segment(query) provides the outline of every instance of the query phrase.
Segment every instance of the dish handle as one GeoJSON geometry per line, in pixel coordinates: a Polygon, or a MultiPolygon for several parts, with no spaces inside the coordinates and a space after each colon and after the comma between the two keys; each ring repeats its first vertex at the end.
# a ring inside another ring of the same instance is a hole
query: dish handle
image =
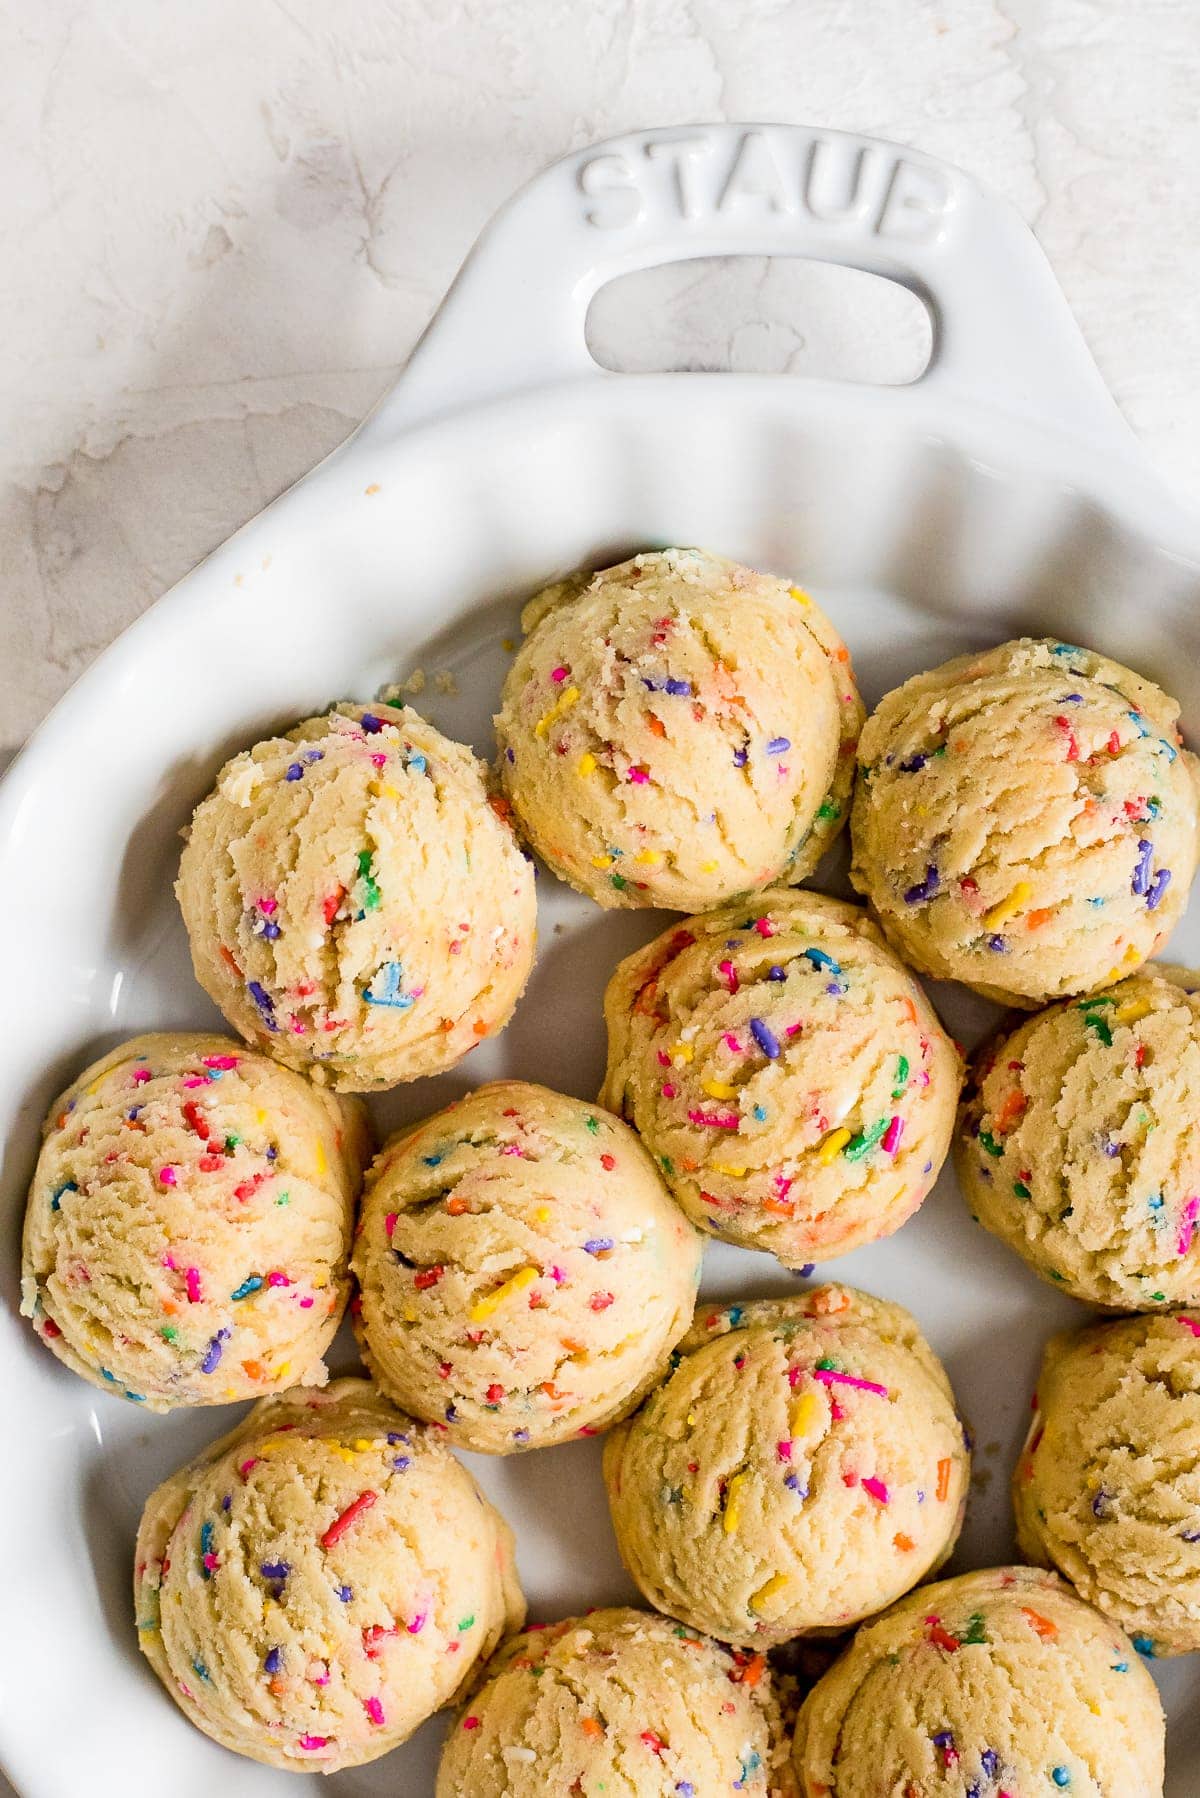
{"type": "Polygon", "coordinates": [[[788,255],[863,269],[903,284],[926,303],[933,322],[933,350],[919,384],[1012,412],[1126,452],[1136,448],[1034,235],[1012,206],[949,164],[884,140],[799,125],[720,124],[650,130],[613,138],[572,154],[536,176],[501,208],[479,237],[402,374],[363,430],[388,437],[439,414],[575,376],[606,377],[586,346],[586,317],[595,292],[615,277],[671,261],[734,255],[788,255]]]}

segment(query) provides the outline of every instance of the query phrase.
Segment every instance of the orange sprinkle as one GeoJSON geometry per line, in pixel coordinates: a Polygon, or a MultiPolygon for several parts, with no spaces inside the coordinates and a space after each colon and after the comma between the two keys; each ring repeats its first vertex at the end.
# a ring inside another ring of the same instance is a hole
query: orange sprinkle
{"type": "Polygon", "coordinates": [[[479,1038],[485,1037],[488,1032],[488,1025],[481,1019],[476,1019],[472,1027],[474,1035],[479,1038]]]}
{"type": "Polygon", "coordinates": [[[219,951],[221,958],[232,970],[239,979],[243,977],[241,968],[231,952],[226,946],[221,945],[219,951]]]}
{"type": "Polygon", "coordinates": [[[840,1289],[816,1293],[810,1302],[809,1309],[812,1314],[822,1316],[836,1314],[848,1308],[850,1301],[845,1291],[840,1289]]]}
{"type": "Polygon", "coordinates": [[[265,1376],[261,1362],[255,1359],[248,1359],[241,1363],[242,1367],[248,1378],[255,1380],[262,1380],[265,1376]]]}
{"type": "Polygon", "coordinates": [[[661,720],[656,715],[650,714],[647,720],[648,727],[651,733],[658,738],[665,738],[667,734],[665,727],[661,720]]]}
{"type": "Polygon", "coordinates": [[[1028,913],[1026,919],[1026,929],[1033,930],[1043,927],[1054,915],[1055,907],[1033,909],[1028,913]]]}
{"type": "Polygon", "coordinates": [[[937,1470],[937,1479],[936,1496],[939,1501],[943,1502],[947,1499],[949,1492],[952,1461],[948,1458],[939,1459],[937,1470]]]}
{"type": "Polygon", "coordinates": [[[783,1217],[790,1217],[794,1215],[795,1209],[795,1202],[774,1197],[763,1200],[763,1208],[766,1212],[783,1217]]]}
{"type": "Polygon", "coordinates": [[[893,1539],[895,1548],[902,1552],[911,1552],[915,1547],[915,1543],[912,1538],[902,1533],[897,1533],[893,1539]]]}
{"type": "Polygon", "coordinates": [[[581,1719],[581,1728],[584,1734],[592,1738],[599,1738],[604,1736],[605,1732],[603,1727],[597,1719],[588,1717],[581,1719]]]}
{"type": "Polygon", "coordinates": [[[488,803],[491,808],[501,819],[508,820],[512,815],[512,807],[507,798],[502,795],[494,794],[489,797],[488,803]]]}
{"type": "Polygon", "coordinates": [[[1041,1614],[1026,1607],[1021,1607],[1023,1615],[1040,1638],[1048,1641],[1056,1639],[1058,1632],[1056,1625],[1041,1614]]]}
{"type": "Polygon", "coordinates": [[[1027,1099],[1020,1091],[1015,1089],[1007,1096],[996,1117],[996,1124],[1001,1133],[1005,1133],[1024,1113],[1027,1108],[1027,1099]]]}
{"type": "Polygon", "coordinates": [[[446,1213],[451,1216],[458,1216],[466,1213],[469,1209],[468,1201],[459,1196],[455,1196],[446,1201],[446,1213]]]}

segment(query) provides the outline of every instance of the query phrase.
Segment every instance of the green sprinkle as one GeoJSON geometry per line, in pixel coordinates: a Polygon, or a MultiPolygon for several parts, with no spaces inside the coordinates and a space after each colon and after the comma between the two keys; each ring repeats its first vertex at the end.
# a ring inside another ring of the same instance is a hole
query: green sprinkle
{"type": "Polygon", "coordinates": [[[979,1645],[987,1643],[983,1614],[977,1611],[969,1616],[967,1630],[958,1638],[963,1645],[979,1645]]]}
{"type": "Polygon", "coordinates": [[[901,1097],[906,1089],[910,1073],[910,1064],[907,1056],[901,1055],[898,1058],[895,1078],[897,1082],[890,1095],[895,1099],[901,1097]]]}
{"type": "Polygon", "coordinates": [[[1013,1191],[1015,1195],[1024,1200],[1028,1200],[1031,1196],[1031,1189],[1022,1181],[1018,1180],[1013,1183],[1013,1191]]]}
{"type": "Polygon", "coordinates": [[[1111,1028],[1105,1019],[1101,1016],[1090,1014],[1085,1017],[1086,1026],[1093,1031],[1105,1047],[1111,1047],[1113,1040],[1111,1028]]]}
{"type": "Polygon", "coordinates": [[[598,1134],[599,1128],[598,1120],[593,1116],[589,1116],[585,1121],[586,1127],[591,1134],[598,1134]]]}
{"type": "Polygon", "coordinates": [[[838,818],[841,814],[841,806],[827,799],[822,804],[817,810],[816,817],[822,820],[830,820],[838,818]]]}
{"type": "Polygon", "coordinates": [[[838,1364],[833,1358],[827,1356],[821,1358],[816,1364],[817,1370],[832,1371],[837,1370],[838,1364]]]}
{"type": "Polygon", "coordinates": [[[361,902],[365,911],[372,911],[379,908],[381,901],[380,888],[370,873],[373,857],[373,851],[365,850],[358,853],[357,861],[358,876],[362,887],[361,902]]]}
{"type": "Polygon", "coordinates": [[[457,1632],[462,1633],[468,1630],[474,1626],[476,1620],[473,1613],[457,1623],[457,1632]]]}
{"type": "Polygon", "coordinates": [[[236,1135],[229,1135],[224,1140],[224,1152],[227,1154],[232,1154],[240,1144],[242,1139],[236,1135]]]}
{"type": "Polygon", "coordinates": [[[987,1153],[994,1158],[1000,1158],[1004,1152],[1003,1145],[997,1142],[994,1136],[989,1132],[981,1130],[978,1140],[987,1153]]]}
{"type": "Polygon", "coordinates": [[[890,1120],[885,1118],[878,1121],[867,1132],[857,1135],[846,1144],[842,1152],[846,1160],[855,1161],[863,1158],[875,1148],[885,1134],[890,1120]]]}
{"type": "Polygon", "coordinates": [[[674,1177],[675,1173],[674,1165],[670,1157],[665,1156],[660,1157],[662,1167],[669,1177],[674,1177]]]}
{"type": "Polygon", "coordinates": [[[276,1197],[275,1202],[276,1206],[286,1206],[290,1201],[290,1193],[285,1191],[281,1193],[276,1197]]]}
{"type": "Polygon", "coordinates": [[[163,1326],[160,1331],[161,1337],[168,1342],[173,1343],[178,1339],[178,1331],[176,1327],[172,1326],[163,1326]]]}
{"type": "Polygon", "coordinates": [[[1062,1283],[1065,1277],[1060,1273],[1054,1270],[1049,1270],[1049,1277],[1056,1282],[1062,1283]]]}
{"type": "Polygon", "coordinates": [[[625,890],[628,884],[627,880],[619,874],[614,873],[610,875],[610,882],[613,887],[618,890],[625,890]]]}

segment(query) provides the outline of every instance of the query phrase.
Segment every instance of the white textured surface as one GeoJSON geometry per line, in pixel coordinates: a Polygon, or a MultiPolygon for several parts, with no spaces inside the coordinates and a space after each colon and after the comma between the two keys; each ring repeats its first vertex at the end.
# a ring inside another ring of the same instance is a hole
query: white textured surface
{"type": "MultiPolygon", "coordinates": [[[[1193,300],[1200,263],[1199,13],[1190,0],[873,0],[869,8],[827,0],[393,0],[348,7],[311,0],[5,0],[0,15],[0,375],[7,425],[0,448],[0,743],[18,743],[67,684],[127,620],[347,433],[391,380],[485,217],[528,174],[561,151],[628,126],[725,117],[793,119],[877,132],[957,161],[1007,194],[1035,224],[1113,389],[1162,471],[1186,493],[1200,482],[1200,312],[1193,300]]],[[[843,367],[867,374],[912,368],[910,332],[890,359],[884,337],[904,310],[825,277],[750,263],[703,285],[678,271],[602,308],[601,333],[639,367],[670,359],[765,368],[843,367]]]]}

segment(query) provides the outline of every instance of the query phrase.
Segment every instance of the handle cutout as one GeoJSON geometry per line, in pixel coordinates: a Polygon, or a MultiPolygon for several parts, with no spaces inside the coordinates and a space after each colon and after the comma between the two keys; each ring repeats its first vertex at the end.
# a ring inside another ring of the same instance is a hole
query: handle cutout
{"type": "Polygon", "coordinates": [[[594,295],[586,319],[587,346],[594,359],[608,371],[633,373],[701,371],[798,375],[881,385],[907,385],[921,378],[933,354],[933,325],[928,307],[916,293],[889,278],[848,266],[819,263],[799,256],[762,257],[724,256],[677,262],[614,277],[594,295]]]}

